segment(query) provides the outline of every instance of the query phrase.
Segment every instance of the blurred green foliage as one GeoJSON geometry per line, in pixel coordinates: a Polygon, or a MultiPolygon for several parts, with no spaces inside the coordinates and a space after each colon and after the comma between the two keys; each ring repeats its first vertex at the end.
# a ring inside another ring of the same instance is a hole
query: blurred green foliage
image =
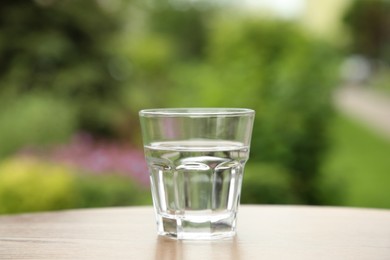
{"type": "Polygon", "coordinates": [[[68,101],[67,105],[77,110],[77,128],[82,130],[109,135],[113,133],[112,128],[115,124],[115,111],[118,111],[120,82],[115,75],[119,73],[115,66],[116,54],[111,50],[110,45],[121,28],[122,20],[113,13],[99,5],[98,1],[91,0],[81,1],[12,1],[8,0],[0,2],[0,97],[9,100],[40,91],[44,92],[46,96],[50,96],[55,100],[59,99],[68,101]]]}
{"type": "MultiPolygon", "coordinates": [[[[143,96],[159,99],[157,103],[164,107],[248,107],[257,110],[251,150],[251,161],[265,163],[283,169],[284,182],[288,182],[290,187],[285,189],[285,184],[281,181],[280,186],[291,193],[283,199],[281,195],[278,200],[268,200],[284,204],[294,198],[296,203],[321,203],[317,190],[317,180],[319,176],[319,167],[327,145],[327,123],[331,113],[330,96],[332,89],[337,83],[337,55],[331,47],[311,38],[295,25],[286,22],[261,20],[231,15],[226,16],[215,14],[212,19],[205,20],[203,11],[195,9],[178,10],[173,8],[169,13],[169,21],[160,20],[158,29],[151,25],[149,34],[169,42],[173,38],[180,37],[182,28],[175,30],[175,24],[181,26],[186,23],[186,13],[191,11],[191,17],[197,13],[198,19],[192,19],[205,28],[200,30],[206,39],[199,40],[191,55],[183,50],[172,54],[171,58],[165,58],[160,68],[164,73],[155,74],[152,70],[145,78],[149,81],[159,82],[160,92],[157,92],[156,85],[150,86],[145,82],[140,81],[144,88],[137,90],[144,92],[143,96]],[[173,27],[164,35],[160,28],[173,27]],[[171,24],[171,19],[178,21],[171,24]]],[[[191,38],[184,38],[174,43],[187,45],[191,38]]],[[[264,197],[252,202],[265,202],[264,197]]],[[[266,181],[261,179],[262,174],[258,173],[259,182],[266,181]]],[[[246,171],[265,171],[261,168],[246,171]]],[[[249,189],[244,186],[243,193],[249,189]]],[[[166,44],[159,47],[165,48],[166,44]]],[[[181,50],[180,46],[175,48],[181,50]]]]}
{"type": "Polygon", "coordinates": [[[188,59],[201,59],[205,53],[205,48],[208,36],[208,20],[212,15],[212,8],[200,10],[194,7],[190,8],[186,7],[178,10],[178,9],[164,1],[159,1],[149,14],[151,31],[168,39],[171,43],[175,51],[173,57],[184,62],[188,59]]]}
{"type": "MultiPolygon", "coordinates": [[[[139,1],[115,1],[111,2],[90,0],[82,1],[6,1],[0,2],[0,141],[5,144],[0,149],[0,156],[11,154],[27,144],[48,144],[65,140],[75,131],[85,131],[103,137],[115,137],[141,144],[137,113],[139,109],[154,107],[246,107],[257,110],[251,148],[251,158],[245,174],[242,203],[322,203],[318,193],[319,170],[327,144],[327,124],[331,114],[330,97],[332,87],[336,85],[338,56],[332,48],[306,34],[300,27],[288,22],[259,19],[210,5],[201,7],[192,2],[179,7],[166,1],[148,1],[149,4],[139,1]]],[[[64,192],[79,196],[76,205],[73,199],[59,203],[46,198],[45,209],[55,209],[59,204],[68,207],[112,205],[122,203],[139,203],[138,198],[131,202],[127,192],[137,192],[134,187],[123,182],[98,177],[94,180],[59,174],[49,185],[56,186],[57,178],[64,178],[64,192]]],[[[1,183],[0,192],[14,188],[20,198],[29,196],[24,182],[8,181],[8,174],[1,170],[0,175],[7,180],[1,183]]],[[[30,173],[38,179],[42,173],[30,173]]],[[[4,192],[0,199],[9,200],[4,192]]],[[[30,172],[27,168],[22,172],[30,172]]]]}
{"type": "Polygon", "coordinates": [[[0,164],[0,213],[11,213],[54,210],[72,208],[78,208],[108,206],[138,205],[151,204],[150,194],[149,189],[140,186],[136,184],[128,178],[115,175],[103,176],[92,176],[77,174],[77,171],[65,167],[21,157],[17,158],[7,159],[0,164]]]}
{"type": "Polygon", "coordinates": [[[31,145],[47,145],[52,143],[56,143],[67,140],[75,130],[76,126],[76,111],[70,107],[67,102],[52,98],[44,93],[31,95],[23,95],[17,99],[9,100],[5,99],[1,102],[0,109],[0,158],[6,155],[17,151],[21,147],[31,145]]]}
{"type": "Polygon", "coordinates": [[[74,206],[83,208],[94,207],[116,206],[135,205],[151,205],[152,203],[150,191],[149,187],[142,186],[125,176],[113,175],[107,174],[109,175],[95,176],[81,175],[76,177],[76,183],[75,188],[79,197],[74,206]]]}
{"type": "Polygon", "coordinates": [[[390,65],[390,1],[386,0],[356,0],[351,2],[351,4],[344,16],[344,23],[348,28],[352,39],[350,43],[350,51],[364,55],[369,58],[375,60],[379,60],[390,65]]]}
{"type": "Polygon", "coordinates": [[[28,211],[51,210],[71,207],[74,194],[72,187],[73,180],[66,170],[58,166],[41,165],[31,161],[16,160],[3,162],[0,166],[0,213],[12,213],[28,211]]]}
{"type": "Polygon", "coordinates": [[[291,186],[291,178],[286,170],[285,170],[280,167],[273,165],[262,163],[250,163],[245,168],[245,174],[243,180],[241,198],[241,203],[252,204],[257,204],[261,203],[268,204],[289,204],[296,203],[299,201],[295,196],[291,186]]]}

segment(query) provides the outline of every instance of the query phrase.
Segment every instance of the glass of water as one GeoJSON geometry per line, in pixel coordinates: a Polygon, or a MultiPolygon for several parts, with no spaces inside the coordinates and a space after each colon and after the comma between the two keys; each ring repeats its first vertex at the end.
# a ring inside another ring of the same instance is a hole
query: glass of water
{"type": "Polygon", "coordinates": [[[157,223],[158,234],[179,239],[216,239],[234,236],[236,232],[236,217],[239,204],[244,167],[249,155],[249,151],[254,115],[254,110],[239,108],[176,108],[174,109],[149,109],[140,111],[140,117],[145,155],[150,174],[151,188],[157,223]]]}

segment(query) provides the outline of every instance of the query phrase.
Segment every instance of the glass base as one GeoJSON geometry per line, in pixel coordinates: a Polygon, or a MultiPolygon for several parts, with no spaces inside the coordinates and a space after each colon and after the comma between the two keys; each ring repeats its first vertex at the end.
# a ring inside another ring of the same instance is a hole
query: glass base
{"type": "Polygon", "coordinates": [[[192,240],[214,240],[234,237],[236,233],[235,229],[236,223],[236,214],[229,214],[227,217],[225,213],[223,216],[203,217],[195,217],[172,215],[165,216],[157,215],[157,227],[159,235],[175,239],[192,240]]]}

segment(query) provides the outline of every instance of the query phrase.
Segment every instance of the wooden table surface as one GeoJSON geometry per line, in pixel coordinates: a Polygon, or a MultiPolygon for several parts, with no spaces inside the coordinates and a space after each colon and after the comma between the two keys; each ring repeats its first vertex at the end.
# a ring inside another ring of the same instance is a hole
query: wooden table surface
{"type": "Polygon", "coordinates": [[[178,241],[156,236],[153,208],[149,207],[136,207],[72,210],[56,212],[0,216],[0,259],[146,259],[194,259],[198,260],[211,259],[237,260],[256,259],[390,259],[390,210],[384,210],[326,207],[288,206],[241,206],[238,215],[238,233],[235,238],[217,241],[178,241]]]}

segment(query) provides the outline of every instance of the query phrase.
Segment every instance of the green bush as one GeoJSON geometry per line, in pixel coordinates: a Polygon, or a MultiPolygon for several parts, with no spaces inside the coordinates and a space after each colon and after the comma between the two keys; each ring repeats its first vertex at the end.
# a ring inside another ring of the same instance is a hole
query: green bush
{"type": "MultiPolygon", "coordinates": [[[[177,1],[167,1],[143,9],[143,4],[137,0],[138,7],[131,11],[120,4],[128,1],[120,1],[117,12],[105,7],[105,1],[84,1],[81,5],[78,1],[4,1],[0,5],[0,101],[8,100],[10,108],[0,116],[0,141],[5,143],[4,148],[0,148],[0,154],[8,154],[29,143],[47,143],[64,140],[73,129],[88,131],[101,136],[113,135],[130,137],[140,142],[137,113],[138,109],[149,107],[248,107],[257,110],[251,150],[251,161],[268,167],[259,166],[264,174],[268,171],[276,176],[269,185],[278,186],[274,194],[253,195],[250,200],[284,203],[292,198],[300,203],[322,203],[317,196],[319,169],[327,144],[327,124],[330,113],[331,88],[337,84],[337,59],[333,49],[310,37],[295,25],[287,22],[262,20],[213,9],[191,3],[173,7],[177,1]],[[25,102],[31,109],[23,111],[22,101],[11,101],[37,92],[44,93],[60,102],[58,108],[44,97],[39,101],[25,102]],[[123,17],[127,19],[124,28],[120,28],[123,17]],[[65,117],[54,121],[58,115],[65,117]],[[52,119],[48,111],[54,111],[52,119]]],[[[101,202],[94,198],[100,184],[87,183],[84,191],[89,190],[83,197],[100,205],[107,203],[119,203],[118,197],[106,198],[101,202]]],[[[86,206],[90,204],[80,199],[80,203],[86,206]]]]}
{"type": "Polygon", "coordinates": [[[42,164],[28,159],[21,159],[17,160],[10,160],[2,162],[0,166],[0,213],[14,213],[32,211],[36,211],[53,210],[72,207],[76,198],[73,188],[74,182],[74,177],[65,169],[58,166],[42,164]]]}
{"type": "Polygon", "coordinates": [[[51,96],[43,94],[36,94],[32,95],[26,95],[20,96],[16,99],[7,100],[3,99],[0,106],[0,158],[11,153],[16,151],[24,146],[33,145],[46,145],[67,140],[73,133],[76,127],[76,113],[69,103],[59,100],[55,100],[51,96]]]}
{"type": "Polygon", "coordinates": [[[75,170],[50,163],[46,163],[28,158],[21,157],[9,159],[0,163],[0,214],[18,213],[23,212],[44,211],[74,208],[136,205],[151,204],[150,192],[148,188],[139,186],[127,177],[115,175],[102,176],[95,176],[84,174],[78,174],[75,170]]]}
{"type": "Polygon", "coordinates": [[[76,207],[86,208],[93,207],[116,206],[152,204],[150,191],[148,187],[143,187],[137,184],[127,177],[115,175],[99,176],[93,176],[83,175],[76,178],[77,182],[75,186],[76,191],[79,196],[76,205],[76,207]]]}
{"type": "MultiPolygon", "coordinates": [[[[247,107],[256,110],[256,116],[251,148],[251,161],[267,165],[273,165],[279,169],[284,169],[289,178],[279,182],[281,189],[289,192],[296,202],[315,204],[322,202],[318,190],[319,171],[327,145],[327,126],[331,113],[331,91],[337,85],[338,71],[338,56],[334,49],[319,40],[312,38],[296,25],[288,22],[259,19],[228,13],[223,14],[189,5],[183,10],[167,5],[162,5],[161,10],[156,9],[146,21],[151,25],[142,32],[145,38],[157,40],[158,53],[164,53],[164,59],[153,59],[146,54],[147,61],[159,61],[150,69],[142,63],[134,62],[134,71],[143,70],[134,76],[134,81],[140,87],[128,91],[128,106],[134,108],[157,107],[247,107]],[[181,37],[192,31],[191,37],[181,37]],[[167,15],[170,19],[157,19],[167,15]],[[285,189],[286,180],[289,184],[289,188],[285,189]],[[193,45],[188,44],[189,40],[193,41],[193,45]]],[[[291,199],[283,199],[279,196],[268,195],[271,201],[283,203],[291,199]]],[[[148,53],[146,45],[139,44],[138,53],[148,53]]],[[[134,61],[138,61],[141,55],[134,55],[134,61]]],[[[258,201],[267,201],[264,196],[258,201]]],[[[129,51],[129,59],[133,56],[129,51]]]]}
{"type": "Polygon", "coordinates": [[[294,196],[294,193],[290,185],[291,177],[286,170],[282,169],[276,165],[256,163],[249,163],[245,168],[245,170],[242,187],[241,198],[241,203],[246,204],[257,204],[261,203],[274,204],[288,204],[297,202],[297,200],[294,196]]]}
{"type": "Polygon", "coordinates": [[[197,61],[176,64],[168,70],[173,87],[168,90],[166,106],[192,106],[247,107],[257,110],[251,148],[251,161],[276,165],[289,171],[291,190],[299,203],[321,203],[317,193],[320,164],[327,146],[327,124],[331,114],[331,91],[337,84],[337,57],[332,48],[307,36],[297,27],[289,23],[230,17],[230,20],[217,20],[212,24],[206,48],[208,52],[206,59],[201,62],[197,61]]]}
{"type": "Polygon", "coordinates": [[[21,95],[37,92],[43,92],[59,99],[68,99],[70,106],[77,110],[76,125],[78,129],[102,135],[113,135],[118,118],[117,114],[120,109],[120,89],[127,79],[121,76],[122,71],[117,61],[121,56],[113,50],[112,44],[121,28],[123,15],[121,1],[115,10],[95,0],[86,0],[82,2],[71,0],[69,1],[0,1],[0,95],[10,99],[16,99],[21,95]]]}

